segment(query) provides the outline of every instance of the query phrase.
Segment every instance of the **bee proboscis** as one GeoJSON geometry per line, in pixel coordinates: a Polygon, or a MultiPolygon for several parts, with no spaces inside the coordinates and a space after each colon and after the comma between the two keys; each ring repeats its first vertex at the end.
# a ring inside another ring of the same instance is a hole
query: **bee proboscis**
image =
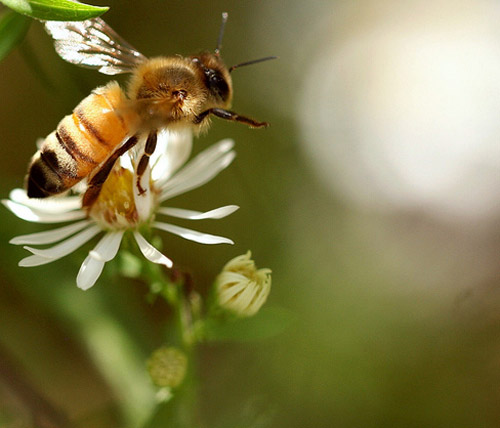
{"type": "Polygon", "coordinates": [[[88,186],[83,198],[83,207],[88,208],[95,202],[105,181],[117,159],[139,142],[145,141],[144,152],[137,165],[137,185],[141,193],[140,178],[146,169],[149,158],[155,149],[158,131],[165,128],[172,129],[190,127],[196,134],[207,127],[210,116],[242,123],[254,128],[268,127],[267,122],[260,122],[229,110],[233,94],[230,72],[235,68],[275,58],[267,57],[227,67],[220,57],[221,40],[228,14],[224,14],[215,52],[205,52],[187,57],[175,56],[160,57],[148,59],[131,46],[100,18],[79,22],[46,21],[45,27],[55,41],[56,52],[66,61],[110,75],[132,73],[126,92],[114,81],[96,89],[79,103],[71,115],[65,116],[57,126],[55,131],[48,135],[31,161],[26,181],[28,197],[43,198],[65,192],[84,178],[88,178],[88,186]]]}

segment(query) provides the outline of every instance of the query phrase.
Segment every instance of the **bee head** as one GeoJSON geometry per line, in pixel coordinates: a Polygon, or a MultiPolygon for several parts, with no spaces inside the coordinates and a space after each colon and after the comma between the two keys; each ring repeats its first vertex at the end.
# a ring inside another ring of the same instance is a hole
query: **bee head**
{"type": "Polygon", "coordinates": [[[204,52],[191,58],[192,62],[196,65],[203,76],[204,81],[210,95],[215,103],[220,104],[227,105],[230,103],[232,96],[232,83],[228,68],[217,53],[204,52]]]}

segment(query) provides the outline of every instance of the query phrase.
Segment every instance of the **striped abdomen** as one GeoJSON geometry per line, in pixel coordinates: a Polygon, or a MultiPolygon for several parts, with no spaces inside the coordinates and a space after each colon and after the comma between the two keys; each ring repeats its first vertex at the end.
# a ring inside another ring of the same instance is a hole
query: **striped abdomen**
{"type": "Polygon", "coordinates": [[[64,117],[54,132],[47,136],[40,150],[34,155],[29,169],[26,183],[28,196],[36,198],[42,198],[61,193],[70,188],[87,176],[101,164],[124,139],[130,131],[128,122],[118,109],[123,106],[125,97],[117,82],[112,82],[107,85],[96,89],[75,108],[72,114],[64,117]]]}

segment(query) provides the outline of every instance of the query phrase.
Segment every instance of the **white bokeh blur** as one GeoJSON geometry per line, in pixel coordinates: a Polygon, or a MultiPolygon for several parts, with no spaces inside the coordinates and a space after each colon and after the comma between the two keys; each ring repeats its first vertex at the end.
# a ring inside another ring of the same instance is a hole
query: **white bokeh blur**
{"type": "Polygon", "coordinates": [[[401,2],[391,0],[376,2],[364,2],[365,9],[361,15],[358,6],[351,2],[332,4],[334,20],[319,21],[314,36],[317,50],[311,54],[298,108],[302,126],[302,144],[321,180],[334,191],[366,207],[385,209],[415,209],[447,220],[472,222],[498,218],[500,211],[500,34],[500,3],[488,0],[401,2]]]}

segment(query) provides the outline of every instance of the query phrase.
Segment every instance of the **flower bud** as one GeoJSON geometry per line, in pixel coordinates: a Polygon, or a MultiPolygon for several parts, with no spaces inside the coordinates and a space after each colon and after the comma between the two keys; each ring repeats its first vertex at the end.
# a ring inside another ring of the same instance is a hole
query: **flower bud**
{"type": "Polygon", "coordinates": [[[187,358],[185,354],[177,348],[165,346],[155,350],[147,362],[147,369],[154,384],[160,387],[167,387],[174,388],[180,385],[184,379],[187,368],[187,358]]]}
{"type": "Polygon", "coordinates": [[[228,310],[241,317],[248,317],[254,315],[265,302],[269,294],[271,286],[271,270],[266,268],[257,270],[254,262],[251,258],[251,253],[249,250],[245,255],[241,255],[229,261],[224,267],[222,271],[216,279],[215,284],[218,304],[223,308],[228,310]]]}

